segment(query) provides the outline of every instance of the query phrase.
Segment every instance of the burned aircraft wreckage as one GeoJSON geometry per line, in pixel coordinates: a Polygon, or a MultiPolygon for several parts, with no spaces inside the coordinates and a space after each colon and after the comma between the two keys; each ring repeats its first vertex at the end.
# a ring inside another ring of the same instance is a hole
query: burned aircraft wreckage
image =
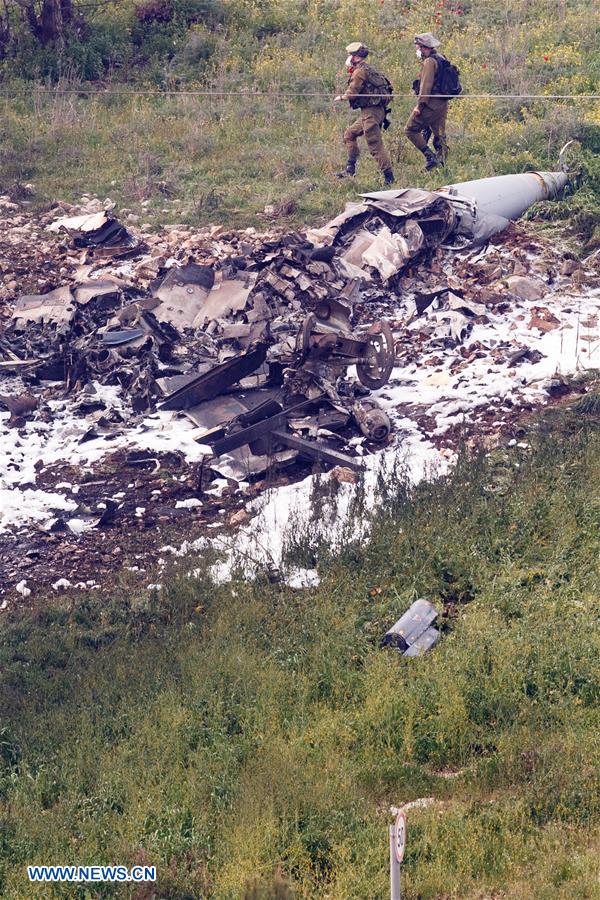
{"type": "MultiPolygon", "coordinates": [[[[360,454],[386,444],[392,429],[391,421],[371,393],[387,384],[397,353],[392,326],[376,312],[395,292],[402,272],[441,249],[452,251],[486,241],[536,201],[555,196],[569,181],[565,172],[510,175],[442,187],[434,192],[412,188],[364,194],[323,227],[281,236],[247,248],[238,244],[239,254],[200,263],[192,259],[181,265],[163,258],[146,290],[118,276],[98,274],[102,260],[133,259],[144,247],[108,212],[56,220],[50,229],[67,234],[72,246],[82,249],[79,279],[41,295],[21,296],[0,341],[0,370],[19,374],[26,384],[60,380],[84,407],[94,402],[92,383],[119,385],[136,413],[157,409],[182,411],[198,427],[197,440],[211,447],[219,474],[239,480],[299,457],[354,469],[360,468],[360,454]],[[97,278],[84,277],[93,270],[97,278]]],[[[440,339],[453,341],[481,312],[462,298],[460,290],[444,290],[422,299],[424,306],[435,301],[440,339]]]]}

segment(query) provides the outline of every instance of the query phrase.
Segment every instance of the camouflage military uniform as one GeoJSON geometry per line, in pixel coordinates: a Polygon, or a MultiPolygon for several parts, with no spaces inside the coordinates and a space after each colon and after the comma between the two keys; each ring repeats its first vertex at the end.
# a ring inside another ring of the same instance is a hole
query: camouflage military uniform
{"type": "Polygon", "coordinates": [[[382,124],[386,115],[386,99],[381,97],[374,97],[362,92],[368,81],[371,68],[366,62],[359,62],[353,70],[343,97],[360,108],[360,116],[344,131],[343,140],[348,152],[348,162],[355,163],[360,154],[357,138],[364,135],[369,151],[375,159],[384,173],[392,168],[390,156],[383,143],[382,136],[382,124]]]}
{"type": "Polygon", "coordinates": [[[446,122],[449,100],[431,94],[438,69],[438,62],[434,53],[424,60],[421,68],[420,86],[417,107],[411,114],[405,127],[405,133],[408,139],[422,152],[427,148],[427,142],[423,133],[429,130],[433,135],[433,144],[443,162],[447,154],[446,130],[446,122]]]}

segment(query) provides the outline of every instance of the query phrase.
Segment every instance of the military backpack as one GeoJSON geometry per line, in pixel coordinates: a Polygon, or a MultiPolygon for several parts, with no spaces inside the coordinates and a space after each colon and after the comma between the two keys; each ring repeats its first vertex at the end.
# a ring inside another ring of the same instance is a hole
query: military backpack
{"type": "MultiPolygon", "coordinates": [[[[436,74],[432,88],[432,95],[440,95],[445,96],[450,99],[461,94],[463,89],[459,77],[459,70],[455,65],[451,63],[441,54],[435,54],[435,58],[438,64],[436,74]]],[[[420,91],[420,79],[416,79],[413,83],[413,91],[418,95],[420,91]]]]}
{"type": "Polygon", "coordinates": [[[393,100],[393,86],[387,77],[366,63],[362,66],[367,70],[367,77],[364,83],[359,96],[350,101],[350,105],[353,109],[380,105],[387,109],[393,100]]]}
{"type": "Polygon", "coordinates": [[[460,95],[462,92],[462,87],[459,76],[459,70],[455,65],[451,63],[441,54],[436,54],[436,58],[438,62],[438,69],[434,83],[434,88],[435,92],[443,95],[448,95],[451,97],[460,95]]]}

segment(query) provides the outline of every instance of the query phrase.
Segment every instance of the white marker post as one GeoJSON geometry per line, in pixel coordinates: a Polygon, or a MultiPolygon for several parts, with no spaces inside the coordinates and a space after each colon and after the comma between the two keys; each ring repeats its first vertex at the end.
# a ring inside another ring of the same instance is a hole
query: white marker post
{"type": "Polygon", "coordinates": [[[394,825],[389,825],[390,851],[390,894],[391,900],[401,900],[400,875],[400,865],[404,857],[407,830],[406,819],[406,814],[401,810],[397,810],[396,819],[394,825]]]}

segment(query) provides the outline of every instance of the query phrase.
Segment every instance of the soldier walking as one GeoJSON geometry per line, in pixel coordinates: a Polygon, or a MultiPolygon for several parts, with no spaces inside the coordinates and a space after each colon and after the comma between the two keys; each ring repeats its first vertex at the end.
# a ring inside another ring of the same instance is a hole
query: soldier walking
{"type": "Polygon", "coordinates": [[[345,170],[335,174],[339,177],[351,177],[355,175],[356,165],[360,152],[357,138],[364,136],[369,150],[381,169],[386,184],[393,184],[394,178],[390,156],[384,145],[382,138],[382,129],[388,128],[390,107],[392,99],[392,86],[387,78],[365,61],[369,51],[365,45],[359,42],[353,42],[346,47],[347,54],[346,67],[349,73],[348,86],[344,94],[336,97],[335,101],[348,100],[352,109],[360,109],[360,115],[344,132],[343,141],[347,149],[348,157],[345,170]]]}
{"type": "Polygon", "coordinates": [[[432,33],[424,33],[415,36],[414,41],[419,58],[423,60],[420,77],[413,85],[418,96],[418,101],[405,126],[405,135],[423,154],[426,161],[424,170],[430,170],[437,166],[445,164],[448,148],[446,140],[446,122],[449,98],[437,95],[444,92],[440,90],[440,77],[447,60],[437,50],[441,43],[432,33]],[[436,154],[428,147],[428,140],[433,133],[433,144],[436,154]]]}

